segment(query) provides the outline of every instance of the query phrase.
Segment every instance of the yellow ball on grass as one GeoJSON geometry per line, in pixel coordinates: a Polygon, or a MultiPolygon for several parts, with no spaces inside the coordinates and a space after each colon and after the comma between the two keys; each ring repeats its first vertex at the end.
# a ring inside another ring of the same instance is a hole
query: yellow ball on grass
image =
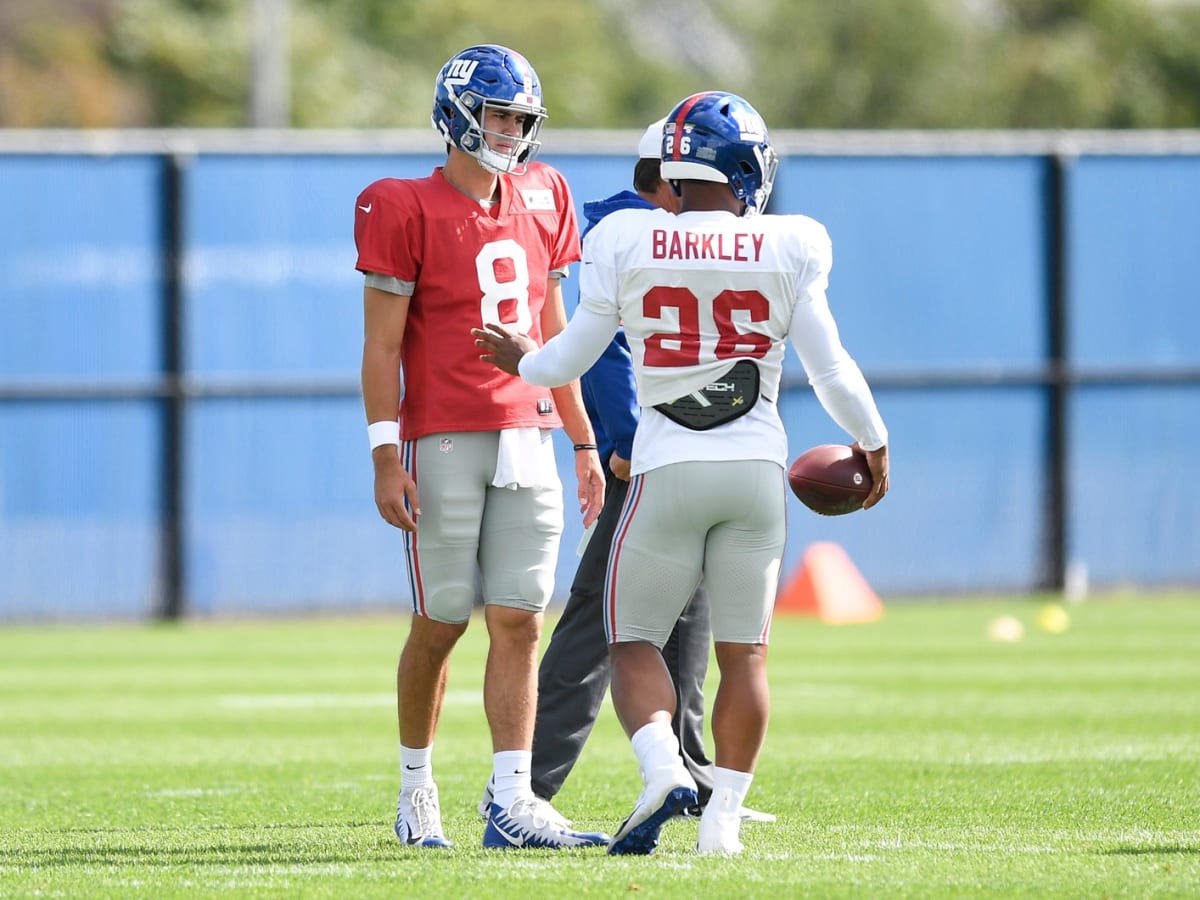
{"type": "Polygon", "coordinates": [[[1037,614],[1036,621],[1038,626],[1042,631],[1052,634],[1060,634],[1068,630],[1070,623],[1069,615],[1061,605],[1056,603],[1051,603],[1042,605],[1037,614]]]}

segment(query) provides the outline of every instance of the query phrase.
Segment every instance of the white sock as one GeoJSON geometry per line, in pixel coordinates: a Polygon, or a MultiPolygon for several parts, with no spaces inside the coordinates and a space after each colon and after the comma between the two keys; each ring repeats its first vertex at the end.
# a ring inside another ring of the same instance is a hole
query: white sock
{"type": "Polygon", "coordinates": [[[517,800],[533,796],[531,785],[531,751],[512,750],[493,753],[493,760],[494,803],[502,809],[507,809],[517,800]]]}
{"type": "Polygon", "coordinates": [[[401,790],[427,786],[433,783],[431,759],[432,745],[424,748],[409,748],[401,744],[400,748],[401,770],[401,790]]]}
{"type": "Polygon", "coordinates": [[[743,805],[754,776],[750,773],[714,766],[713,791],[707,807],[714,807],[718,811],[737,813],[743,805]]]}
{"type": "Polygon", "coordinates": [[[632,746],[646,779],[650,777],[650,773],[658,769],[678,766],[682,767],[682,761],[679,752],[678,740],[672,730],[669,722],[653,721],[643,726],[635,732],[631,739],[632,746]]]}

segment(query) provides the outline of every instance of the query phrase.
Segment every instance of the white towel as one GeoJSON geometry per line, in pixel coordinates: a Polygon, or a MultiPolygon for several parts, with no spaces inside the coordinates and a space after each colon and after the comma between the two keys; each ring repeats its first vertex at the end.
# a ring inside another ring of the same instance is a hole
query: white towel
{"type": "Polygon", "coordinates": [[[492,485],[513,490],[525,487],[560,487],[551,431],[534,427],[521,427],[500,430],[496,469],[492,485]]]}
{"type": "Polygon", "coordinates": [[[596,526],[598,519],[596,519],[584,530],[576,549],[576,556],[581,558],[586,550],[596,526]]]}

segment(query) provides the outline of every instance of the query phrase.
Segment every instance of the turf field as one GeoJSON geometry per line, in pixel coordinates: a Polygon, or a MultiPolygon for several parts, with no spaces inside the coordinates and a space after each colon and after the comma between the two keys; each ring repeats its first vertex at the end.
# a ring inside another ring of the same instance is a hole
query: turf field
{"type": "MultiPolygon", "coordinates": [[[[1070,608],[1071,629],[1059,635],[1037,629],[1035,600],[892,604],[877,624],[833,627],[794,617],[776,620],[771,651],[774,708],[770,734],[748,804],[778,814],[778,824],[744,826],[745,855],[736,859],[696,857],[694,820],[670,822],[653,858],[609,858],[599,851],[483,852],[475,806],[491,765],[479,698],[485,632],[476,621],[457,653],[434,759],[452,851],[402,849],[391,834],[398,767],[392,697],[395,658],[406,627],[404,618],[202,623],[165,626],[6,628],[0,632],[0,896],[121,897],[618,897],[1200,897],[1200,595],[1107,598],[1070,608]],[[1006,613],[1025,623],[1025,637],[1014,643],[987,640],[987,623],[1006,613]]],[[[637,764],[608,708],[557,805],[580,826],[614,831],[638,794],[637,764]]]]}

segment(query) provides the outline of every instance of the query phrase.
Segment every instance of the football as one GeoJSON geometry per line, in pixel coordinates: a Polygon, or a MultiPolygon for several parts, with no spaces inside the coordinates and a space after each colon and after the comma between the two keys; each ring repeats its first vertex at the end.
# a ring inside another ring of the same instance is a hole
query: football
{"type": "Polygon", "coordinates": [[[866,459],[847,445],[828,444],[815,447],[801,454],[789,467],[788,480],[791,489],[802,503],[816,513],[829,516],[844,515],[860,509],[864,500],[872,489],[873,481],[866,459]]]}

